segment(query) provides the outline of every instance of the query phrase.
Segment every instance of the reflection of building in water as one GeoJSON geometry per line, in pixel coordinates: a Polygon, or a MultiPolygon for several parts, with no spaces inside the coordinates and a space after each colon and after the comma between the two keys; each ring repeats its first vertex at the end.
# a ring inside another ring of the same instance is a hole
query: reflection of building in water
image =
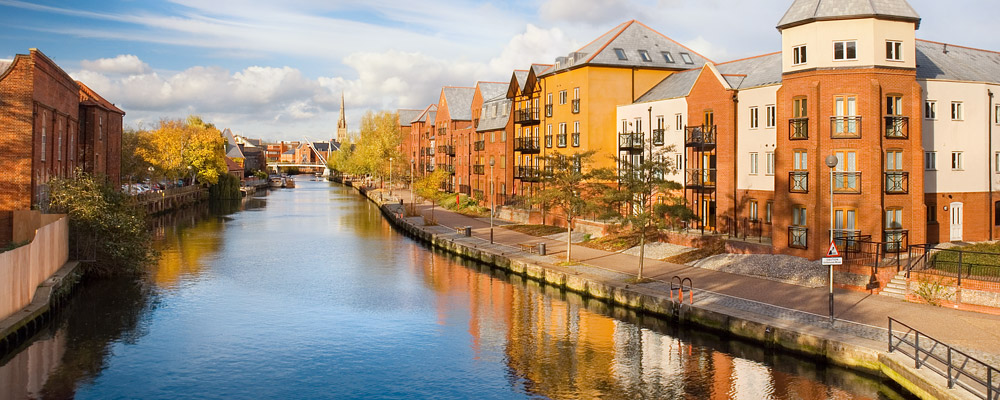
{"type": "Polygon", "coordinates": [[[0,398],[11,399],[25,399],[42,398],[42,391],[49,378],[59,367],[66,349],[64,336],[64,332],[60,331],[50,338],[41,339],[33,343],[25,350],[15,355],[8,361],[0,367],[0,398]]]}

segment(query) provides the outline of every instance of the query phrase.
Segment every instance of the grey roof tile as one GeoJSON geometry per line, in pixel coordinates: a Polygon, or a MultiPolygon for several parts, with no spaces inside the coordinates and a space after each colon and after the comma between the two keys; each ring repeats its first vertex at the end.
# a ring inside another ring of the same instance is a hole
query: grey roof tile
{"type": "Polygon", "coordinates": [[[480,118],[479,124],[475,131],[479,132],[502,130],[507,126],[511,112],[511,101],[505,97],[498,97],[490,101],[484,102],[484,107],[488,110],[480,118]],[[497,107],[496,116],[492,117],[491,109],[494,105],[497,107]]]}
{"type": "Polygon", "coordinates": [[[431,104],[420,112],[420,114],[416,116],[412,121],[411,119],[411,124],[415,122],[424,122],[431,121],[433,124],[436,108],[437,110],[437,104],[431,104]]]}
{"type": "Polygon", "coordinates": [[[548,74],[587,64],[632,67],[649,67],[687,69],[700,67],[709,61],[707,58],[637,21],[633,20],[621,24],[597,39],[565,57],[556,58],[557,64],[543,73],[548,74]],[[621,61],[616,52],[616,48],[622,50],[626,59],[621,61]],[[692,62],[686,63],[680,53],[688,54],[692,62]],[[644,60],[639,51],[644,50],[649,57],[649,61],[644,60]],[[668,62],[663,53],[670,52],[673,62],[668,62]]]}
{"type": "Polygon", "coordinates": [[[515,70],[514,72],[514,76],[517,81],[518,87],[520,89],[524,88],[528,75],[529,72],[526,70],[515,70]]]}
{"type": "Polygon", "coordinates": [[[861,17],[871,17],[913,21],[919,24],[920,16],[906,0],[795,0],[778,23],[778,30],[818,20],[843,19],[861,17]]]}
{"type": "Polygon", "coordinates": [[[419,117],[423,110],[405,109],[399,109],[397,110],[400,126],[411,126],[414,120],[419,117]]]}
{"type": "Polygon", "coordinates": [[[491,82],[478,82],[477,85],[484,102],[501,96],[505,96],[509,86],[509,83],[491,82]]]}
{"type": "Polygon", "coordinates": [[[716,67],[733,89],[744,89],[775,84],[780,84],[782,81],[782,54],[778,52],[729,62],[716,65],[716,67]]]}
{"type": "Polygon", "coordinates": [[[635,103],[641,103],[683,97],[687,96],[701,72],[700,68],[678,72],[673,74],[664,79],[658,84],[637,99],[635,103]]]}
{"type": "Polygon", "coordinates": [[[977,82],[1000,83],[1000,53],[922,40],[916,40],[916,51],[917,79],[933,79],[977,82]]]}
{"type": "Polygon", "coordinates": [[[461,87],[445,87],[442,90],[449,112],[450,120],[471,121],[472,117],[471,110],[471,106],[475,91],[475,88],[461,87]]]}

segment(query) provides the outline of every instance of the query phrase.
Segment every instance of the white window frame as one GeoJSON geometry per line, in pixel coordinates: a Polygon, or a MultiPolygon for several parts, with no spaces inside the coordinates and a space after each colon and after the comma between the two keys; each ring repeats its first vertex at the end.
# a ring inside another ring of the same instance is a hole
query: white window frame
{"type": "Polygon", "coordinates": [[[757,152],[750,152],[749,155],[750,164],[749,175],[758,175],[759,170],[758,167],[758,161],[759,157],[757,152]]]}
{"type": "Polygon", "coordinates": [[[957,101],[953,101],[951,104],[951,119],[954,121],[960,121],[964,120],[964,109],[963,102],[957,101]]]}
{"type": "Polygon", "coordinates": [[[924,118],[928,120],[936,120],[936,106],[937,100],[926,100],[924,108],[924,118]]]}
{"type": "Polygon", "coordinates": [[[957,171],[963,170],[963,152],[959,151],[950,152],[952,156],[951,163],[951,169],[957,171]]]}
{"type": "Polygon", "coordinates": [[[994,157],[994,172],[1000,174],[1000,152],[995,152],[994,157]]]}
{"type": "Polygon", "coordinates": [[[924,151],[924,169],[928,171],[936,171],[936,151],[924,151]]]}
{"type": "Polygon", "coordinates": [[[638,50],[638,52],[642,61],[647,62],[652,62],[652,59],[649,54],[647,50],[638,50]]]}
{"type": "Polygon", "coordinates": [[[667,51],[662,51],[661,54],[667,63],[675,63],[675,62],[671,53],[667,51]]]}
{"type": "Polygon", "coordinates": [[[680,52],[682,53],[679,53],[681,57],[683,62],[686,64],[694,64],[694,62],[689,53],[684,52],[680,52]]]}
{"type": "Polygon", "coordinates": [[[902,48],[902,42],[894,40],[886,40],[886,61],[895,61],[899,62],[903,61],[902,48]]]}
{"type": "Polygon", "coordinates": [[[1000,125],[1000,104],[995,104],[994,107],[994,123],[998,125],[1000,125]]]}
{"type": "Polygon", "coordinates": [[[807,53],[806,49],[807,49],[806,45],[800,45],[798,46],[794,46],[792,50],[793,57],[792,64],[794,66],[799,65],[803,65],[807,63],[807,53]]]}
{"type": "Polygon", "coordinates": [[[749,108],[749,129],[757,129],[759,126],[759,108],[755,106],[749,108]]]}
{"type": "Polygon", "coordinates": [[[580,127],[580,122],[578,121],[574,121],[574,131],[572,136],[570,139],[571,145],[574,147],[579,147],[580,145],[580,135],[581,135],[579,127],[580,127]]]}
{"type": "Polygon", "coordinates": [[[559,104],[562,105],[566,104],[567,100],[567,91],[565,90],[561,90],[559,93],[559,104]]]}
{"type": "Polygon", "coordinates": [[[834,48],[834,54],[833,61],[856,61],[858,52],[857,41],[855,40],[840,40],[833,42],[834,48]],[[849,48],[853,45],[854,49],[854,57],[848,57],[849,48]],[[842,49],[838,52],[837,46],[842,45],[842,49]]]}
{"type": "Polygon", "coordinates": [[[683,115],[682,113],[679,113],[675,114],[675,120],[676,126],[675,130],[679,131],[684,129],[683,128],[683,115]]]}
{"type": "Polygon", "coordinates": [[[766,117],[765,128],[776,128],[776,105],[772,105],[765,106],[766,112],[766,117]]]}
{"type": "Polygon", "coordinates": [[[681,171],[684,167],[683,162],[683,154],[681,153],[676,153],[675,156],[675,164],[674,166],[675,170],[681,171]]]}
{"type": "Polygon", "coordinates": [[[756,222],[758,219],[758,204],[757,200],[750,200],[749,203],[749,217],[750,221],[752,221],[756,222]]]}
{"type": "Polygon", "coordinates": [[[775,154],[773,151],[765,152],[765,175],[771,176],[774,175],[775,169],[775,154]]]}

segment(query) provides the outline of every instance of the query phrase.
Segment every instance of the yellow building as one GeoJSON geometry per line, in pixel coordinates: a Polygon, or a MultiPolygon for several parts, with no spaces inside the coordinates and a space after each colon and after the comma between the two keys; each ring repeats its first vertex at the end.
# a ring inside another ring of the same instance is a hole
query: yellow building
{"type": "Polygon", "coordinates": [[[507,94],[514,101],[515,131],[515,183],[518,195],[530,195],[538,181],[539,157],[557,153],[566,154],[590,150],[597,150],[592,167],[615,167],[614,159],[618,154],[618,133],[649,131],[645,126],[616,126],[616,106],[630,104],[673,72],[702,67],[709,60],[690,49],[637,21],[633,20],[621,24],[585,46],[565,57],[558,57],[552,65],[533,64],[523,85],[507,94]]]}

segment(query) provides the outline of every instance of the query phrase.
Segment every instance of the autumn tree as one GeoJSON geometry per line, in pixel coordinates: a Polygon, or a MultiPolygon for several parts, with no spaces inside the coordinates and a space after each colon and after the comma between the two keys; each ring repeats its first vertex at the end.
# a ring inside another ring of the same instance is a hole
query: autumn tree
{"type": "Polygon", "coordinates": [[[546,169],[542,176],[543,187],[532,200],[533,203],[541,205],[546,208],[562,212],[567,224],[567,240],[566,263],[571,261],[572,240],[571,236],[575,219],[581,215],[598,210],[600,206],[600,201],[609,187],[601,181],[613,176],[613,172],[607,169],[592,169],[588,168],[596,151],[588,151],[566,155],[557,153],[551,156],[542,157],[546,169]]]}
{"type": "Polygon", "coordinates": [[[139,154],[139,150],[142,140],[141,136],[143,132],[141,128],[126,127],[122,132],[121,147],[121,175],[125,178],[127,182],[135,182],[149,176],[148,168],[151,165],[143,159],[139,154]]]}
{"type": "Polygon", "coordinates": [[[401,140],[401,136],[398,125],[398,117],[396,113],[387,111],[375,112],[369,111],[361,119],[358,142],[353,155],[353,165],[359,174],[366,174],[383,178],[388,175],[389,167],[389,159],[394,158],[398,163],[400,159],[398,146],[401,140]]]}
{"type": "Polygon", "coordinates": [[[414,193],[423,198],[431,201],[432,205],[431,212],[431,220],[434,220],[434,212],[435,204],[437,203],[439,194],[439,189],[442,184],[450,176],[443,170],[438,169],[430,174],[428,174],[414,182],[414,193]]]}
{"type": "Polygon", "coordinates": [[[220,176],[227,173],[224,150],[225,141],[220,132],[214,125],[204,122],[199,116],[189,116],[186,121],[176,120],[161,120],[157,129],[140,134],[141,143],[137,150],[137,154],[154,168],[158,175],[171,179],[176,179],[194,173],[199,182],[213,184],[217,183],[220,176]]]}

